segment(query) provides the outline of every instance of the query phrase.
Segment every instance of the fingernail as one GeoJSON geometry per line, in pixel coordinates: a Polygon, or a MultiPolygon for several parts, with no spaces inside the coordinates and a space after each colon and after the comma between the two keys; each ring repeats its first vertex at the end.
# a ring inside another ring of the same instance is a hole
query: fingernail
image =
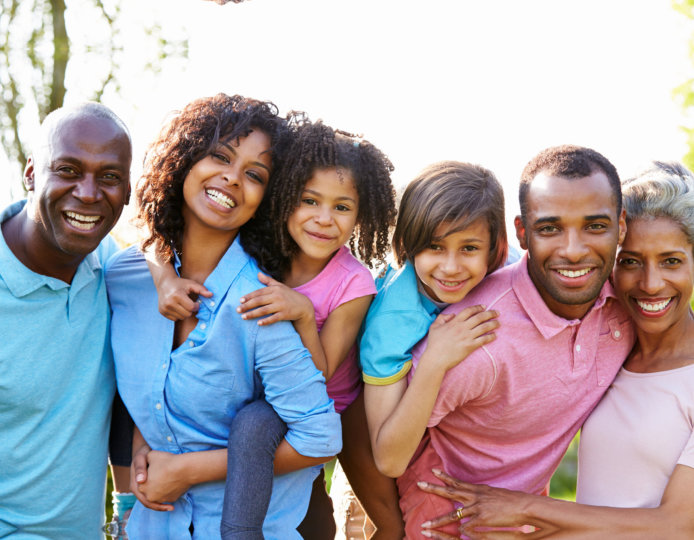
{"type": "Polygon", "coordinates": [[[427,483],[425,482],[419,481],[418,483],[417,481],[417,486],[421,488],[426,487],[427,483]]]}
{"type": "Polygon", "coordinates": [[[245,297],[241,297],[239,301],[241,302],[239,303],[244,303],[246,301],[245,297]]]}
{"type": "Polygon", "coordinates": [[[442,474],[442,471],[436,468],[433,468],[432,470],[433,474],[438,475],[442,474]]]}
{"type": "MultiPolygon", "coordinates": [[[[428,528],[431,527],[432,522],[430,521],[425,521],[427,522],[424,522],[420,525],[424,528],[428,528]]],[[[424,530],[423,532],[425,532],[424,530]]]]}
{"type": "Polygon", "coordinates": [[[139,482],[143,482],[145,478],[144,474],[141,473],[136,476],[136,481],[139,482]]]}
{"type": "Polygon", "coordinates": [[[241,313],[241,307],[237,307],[236,309],[237,313],[241,313]]]}
{"type": "Polygon", "coordinates": [[[247,319],[247,315],[245,314],[244,314],[242,315],[242,319],[245,319],[243,320],[247,319]]]}
{"type": "Polygon", "coordinates": [[[422,530],[421,533],[424,536],[429,538],[432,537],[432,533],[430,531],[426,530],[422,530]]]}

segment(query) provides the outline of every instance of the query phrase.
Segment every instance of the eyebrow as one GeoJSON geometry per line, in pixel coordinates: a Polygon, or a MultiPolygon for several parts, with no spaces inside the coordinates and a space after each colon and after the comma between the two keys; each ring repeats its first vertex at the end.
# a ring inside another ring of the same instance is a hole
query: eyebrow
{"type": "MultiPolygon", "coordinates": [[[[81,159],[69,156],[59,156],[54,159],[48,163],[49,168],[53,169],[55,167],[60,163],[66,163],[81,166],[83,162],[81,159]]],[[[110,163],[105,163],[99,167],[100,170],[109,169],[113,169],[123,171],[129,171],[129,168],[125,167],[118,161],[110,163]]]]}
{"type": "MultiPolygon", "coordinates": [[[[675,250],[673,251],[662,252],[657,254],[660,257],[666,257],[676,255],[682,256],[683,255],[687,256],[688,252],[685,250],[675,250]]],[[[637,251],[633,251],[622,249],[619,254],[621,255],[625,254],[630,255],[641,255],[641,252],[637,251]]]]}
{"type": "MultiPolygon", "coordinates": [[[[234,148],[234,147],[223,141],[220,141],[219,144],[220,144],[229,150],[235,157],[237,153],[234,148]]],[[[257,161],[253,161],[252,164],[256,166],[260,167],[264,169],[269,173],[271,172],[269,167],[264,164],[261,162],[257,161]]]]}
{"type": "MultiPolygon", "coordinates": [[[[584,221],[597,221],[602,220],[611,222],[612,218],[607,214],[596,214],[594,215],[588,215],[583,217],[584,221]]],[[[540,224],[549,223],[553,224],[561,221],[561,216],[549,216],[536,219],[534,224],[540,224]]]]}
{"type": "MultiPolygon", "coordinates": [[[[319,192],[314,190],[308,189],[304,189],[304,193],[309,193],[315,195],[320,196],[323,195],[319,192]]],[[[340,196],[342,197],[337,197],[336,200],[347,200],[356,203],[356,200],[350,197],[346,196],[340,196]]]]}

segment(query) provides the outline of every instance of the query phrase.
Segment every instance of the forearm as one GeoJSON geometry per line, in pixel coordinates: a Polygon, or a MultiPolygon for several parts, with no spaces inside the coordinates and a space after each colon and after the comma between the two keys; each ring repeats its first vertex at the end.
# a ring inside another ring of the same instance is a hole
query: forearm
{"type": "Polygon", "coordinates": [[[177,469],[181,478],[185,479],[186,483],[192,486],[201,483],[225,480],[227,471],[227,449],[219,449],[205,451],[191,452],[178,455],[177,462],[177,469]]]}
{"type": "Polygon", "coordinates": [[[312,466],[324,463],[330,460],[334,456],[318,457],[309,457],[298,453],[284,438],[281,442],[276,450],[274,464],[274,474],[279,475],[284,474],[312,466]]]}
{"type": "MultiPolygon", "coordinates": [[[[429,368],[423,356],[423,359],[398,403],[376,432],[372,434],[372,442],[374,457],[379,470],[387,476],[397,477],[403,474],[419,444],[424,434],[433,409],[444,374],[441,370],[429,368]]],[[[368,399],[367,392],[364,397],[368,399]]]]}
{"type": "Polygon", "coordinates": [[[317,328],[314,314],[309,318],[304,318],[293,322],[294,327],[301,339],[302,343],[308,350],[317,369],[321,371],[326,381],[334,373],[334,369],[330,370],[317,328]]]}

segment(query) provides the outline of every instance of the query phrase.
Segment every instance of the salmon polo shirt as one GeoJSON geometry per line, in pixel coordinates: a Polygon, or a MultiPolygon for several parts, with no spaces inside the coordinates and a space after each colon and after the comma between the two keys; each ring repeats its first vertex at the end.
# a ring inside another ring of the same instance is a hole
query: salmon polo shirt
{"type": "MultiPolygon", "coordinates": [[[[474,352],[446,374],[429,422],[430,448],[437,454],[448,473],[464,481],[489,484],[530,493],[542,492],[574,436],[610,385],[632,346],[634,337],[631,321],[617,300],[609,282],[603,286],[595,303],[581,320],[567,320],[556,315],[546,306],[527,272],[527,253],[518,263],[504,268],[489,276],[461,302],[446,309],[444,313],[457,313],[467,306],[482,304],[499,312],[500,328],[496,331],[497,339],[474,352]]],[[[426,339],[413,351],[413,366],[415,370],[426,345],[426,339]]]]}

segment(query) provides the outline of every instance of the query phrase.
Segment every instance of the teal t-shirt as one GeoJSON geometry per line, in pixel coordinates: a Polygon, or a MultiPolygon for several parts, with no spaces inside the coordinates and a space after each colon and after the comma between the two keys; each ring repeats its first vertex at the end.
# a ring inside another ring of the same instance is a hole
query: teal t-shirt
{"type": "Polygon", "coordinates": [[[371,305],[364,322],[360,343],[360,358],[363,379],[367,384],[378,385],[392,384],[404,377],[411,369],[411,353],[413,348],[427,333],[430,326],[440,311],[436,305],[419,291],[417,278],[414,268],[410,262],[406,262],[401,268],[389,266],[385,275],[376,279],[377,295],[371,305]]]}

